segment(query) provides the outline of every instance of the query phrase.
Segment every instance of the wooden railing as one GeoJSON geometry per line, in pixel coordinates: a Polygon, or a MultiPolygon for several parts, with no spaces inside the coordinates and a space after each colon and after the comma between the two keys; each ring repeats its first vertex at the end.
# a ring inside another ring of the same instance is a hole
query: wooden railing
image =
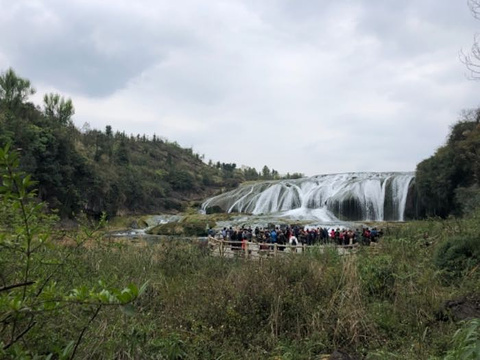
{"type": "MultiPolygon", "coordinates": [[[[237,241],[221,239],[209,236],[208,241],[209,245],[215,254],[222,256],[240,256],[248,258],[274,257],[288,253],[303,253],[315,245],[300,244],[294,245],[289,244],[267,243],[263,243],[248,241],[237,241]]],[[[340,254],[348,253],[357,248],[359,244],[345,245],[337,245],[330,243],[321,245],[323,247],[329,246],[338,249],[340,254]]]]}

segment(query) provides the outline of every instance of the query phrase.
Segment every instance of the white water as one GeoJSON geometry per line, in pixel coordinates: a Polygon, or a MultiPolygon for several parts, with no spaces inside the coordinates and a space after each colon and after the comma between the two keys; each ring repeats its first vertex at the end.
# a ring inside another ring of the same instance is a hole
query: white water
{"type": "Polygon", "coordinates": [[[273,214],[298,218],[313,218],[327,222],[336,221],[340,218],[356,218],[352,220],[371,220],[380,221],[385,220],[386,214],[384,210],[388,209],[388,217],[396,220],[403,221],[409,187],[414,177],[414,173],[347,173],[343,174],[321,175],[302,179],[260,182],[243,185],[236,189],[209,199],[202,206],[203,210],[215,206],[221,207],[224,211],[231,212],[251,213],[255,215],[266,214],[273,214]]]}

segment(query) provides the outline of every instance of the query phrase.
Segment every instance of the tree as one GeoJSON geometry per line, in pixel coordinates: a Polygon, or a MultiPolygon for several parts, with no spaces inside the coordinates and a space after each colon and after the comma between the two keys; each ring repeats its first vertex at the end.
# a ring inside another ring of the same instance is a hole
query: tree
{"type": "Polygon", "coordinates": [[[19,153],[10,151],[10,146],[0,149],[0,226],[2,230],[0,238],[0,268],[2,272],[0,287],[0,358],[40,358],[73,359],[86,331],[90,328],[93,321],[104,307],[124,307],[131,303],[145,290],[146,284],[140,288],[132,284],[123,289],[110,287],[103,282],[91,288],[87,287],[88,281],[76,288],[69,288],[70,283],[65,282],[65,274],[76,273],[81,266],[74,258],[80,259],[83,245],[86,239],[76,238],[71,247],[62,245],[56,240],[68,238],[54,234],[54,224],[58,219],[46,211],[46,204],[37,201],[36,191],[32,189],[35,184],[28,175],[19,170],[19,153]],[[85,325],[69,343],[70,330],[66,325],[60,335],[57,331],[46,331],[52,328],[52,324],[68,323],[80,316],[85,325]],[[80,308],[76,315],[69,312],[72,308],[80,308]]]}
{"type": "Polygon", "coordinates": [[[463,118],[451,127],[451,131],[446,144],[438,149],[434,155],[418,164],[416,172],[416,186],[420,202],[423,206],[425,215],[431,215],[445,217],[451,214],[460,214],[473,207],[471,199],[476,199],[480,194],[479,190],[480,182],[480,127],[477,121],[477,110],[465,112],[463,118]]]}
{"type": "Polygon", "coordinates": [[[245,180],[249,181],[254,180],[258,180],[260,175],[258,173],[256,169],[252,167],[245,167],[243,170],[243,175],[244,173],[245,180]]]}
{"type": "Polygon", "coordinates": [[[171,185],[174,190],[185,190],[194,188],[195,183],[195,179],[194,175],[187,170],[174,168],[168,172],[167,180],[171,185]]]}
{"type": "Polygon", "coordinates": [[[35,89],[31,85],[29,80],[18,77],[12,68],[10,68],[0,76],[0,101],[11,111],[17,110],[18,106],[27,100],[29,96],[35,94],[35,89]]]}
{"type": "Polygon", "coordinates": [[[280,179],[280,176],[277,170],[273,169],[271,171],[271,175],[272,179],[276,180],[280,179]]]}
{"type": "Polygon", "coordinates": [[[128,145],[127,140],[123,139],[118,142],[118,143],[116,147],[113,151],[114,160],[117,165],[122,165],[120,166],[128,165],[130,162],[130,151],[128,145]]]}
{"type": "Polygon", "coordinates": [[[271,174],[270,170],[266,164],[262,169],[262,178],[266,180],[272,179],[271,178],[271,174]]]}
{"type": "Polygon", "coordinates": [[[106,151],[109,157],[110,161],[114,160],[113,159],[113,149],[114,141],[112,127],[111,125],[107,125],[105,130],[106,140],[106,151]]]}
{"type": "Polygon", "coordinates": [[[74,115],[75,111],[72,100],[68,99],[66,100],[58,94],[49,93],[44,96],[44,111],[45,115],[49,117],[57,120],[61,125],[66,125],[71,123],[71,117],[74,115]]]}

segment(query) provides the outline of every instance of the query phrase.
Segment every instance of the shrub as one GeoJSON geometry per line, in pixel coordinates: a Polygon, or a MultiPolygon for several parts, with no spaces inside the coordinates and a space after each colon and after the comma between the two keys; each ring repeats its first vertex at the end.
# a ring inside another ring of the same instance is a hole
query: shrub
{"type": "Polygon", "coordinates": [[[468,215],[472,214],[480,208],[480,187],[477,185],[466,188],[464,187],[460,187],[455,190],[455,194],[457,203],[461,204],[463,214],[468,215]]]}
{"type": "Polygon", "coordinates": [[[444,271],[445,275],[450,278],[456,278],[472,270],[476,266],[480,265],[480,238],[475,235],[466,234],[462,236],[458,235],[450,238],[440,244],[436,250],[434,257],[434,263],[439,269],[444,271]]]}
{"type": "Polygon", "coordinates": [[[452,340],[453,346],[448,352],[444,359],[447,360],[457,360],[455,359],[474,360],[480,358],[480,319],[472,319],[472,320],[465,322],[461,328],[455,333],[452,340]]]}
{"type": "Polygon", "coordinates": [[[90,282],[86,279],[77,287],[73,287],[71,280],[83,264],[75,262],[75,258],[79,259],[84,249],[81,239],[71,239],[54,233],[53,226],[56,217],[48,214],[45,203],[37,202],[35,190],[32,190],[34,183],[29,176],[19,171],[19,161],[17,152],[10,152],[8,146],[0,150],[0,172],[2,183],[0,187],[0,271],[1,275],[0,294],[0,358],[39,358],[39,353],[49,358],[56,354],[58,358],[74,358],[88,328],[105,306],[122,306],[125,311],[131,310],[131,304],[145,288],[139,289],[134,285],[130,285],[122,290],[107,285],[104,281],[90,282]],[[60,244],[59,240],[70,243],[60,244]]]}
{"type": "Polygon", "coordinates": [[[367,290],[368,295],[380,299],[389,299],[393,297],[393,292],[395,280],[394,273],[394,268],[395,266],[392,257],[389,255],[381,255],[373,257],[365,257],[359,267],[360,277],[362,282],[363,288],[367,290]]]}

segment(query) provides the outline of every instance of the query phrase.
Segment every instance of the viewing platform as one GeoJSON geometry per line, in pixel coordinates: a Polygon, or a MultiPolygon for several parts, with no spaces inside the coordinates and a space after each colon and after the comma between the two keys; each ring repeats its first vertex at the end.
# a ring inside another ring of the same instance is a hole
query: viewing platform
{"type": "Polygon", "coordinates": [[[341,255],[352,254],[350,253],[356,252],[360,245],[357,243],[349,245],[339,245],[331,244],[313,245],[299,244],[295,245],[289,244],[267,243],[263,243],[244,241],[238,241],[226,240],[209,236],[207,237],[208,245],[213,255],[230,258],[239,257],[258,260],[258,259],[281,256],[288,254],[301,254],[306,252],[310,249],[315,249],[321,251],[328,249],[335,249],[341,255]]]}

